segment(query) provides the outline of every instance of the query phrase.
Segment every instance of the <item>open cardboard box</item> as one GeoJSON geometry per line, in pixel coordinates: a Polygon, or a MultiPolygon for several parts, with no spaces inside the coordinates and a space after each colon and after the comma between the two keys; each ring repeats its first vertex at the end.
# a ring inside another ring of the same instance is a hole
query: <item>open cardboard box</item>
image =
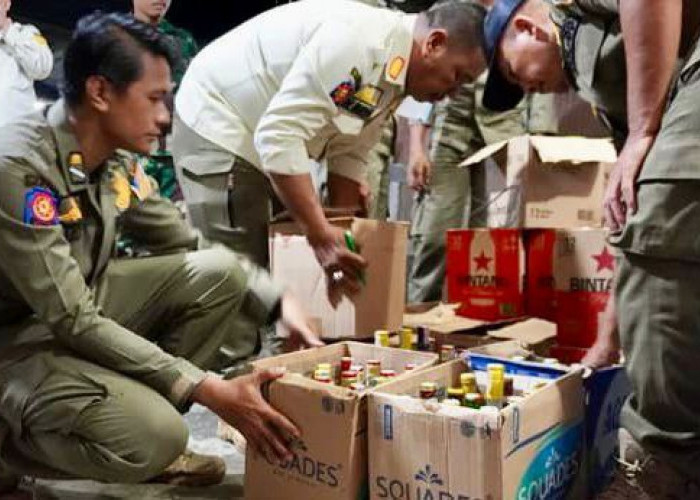
{"type": "Polygon", "coordinates": [[[371,359],[381,360],[382,367],[397,370],[397,381],[413,372],[403,373],[407,363],[417,364],[416,371],[436,364],[437,354],[373,346],[355,342],[343,342],[319,348],[291,353],[254,362],[253,367],[260,368],[285,366],[289,373],[269,385],[269,400],[272,406],[292,420],[301,429],[302,437],[293,447],[295,455],[290,462],[270,461],[249,448],[246,453],[245,498],[251,500],[268,500],[274,498],[283,498],[293,500],[356,500],[367,496],[367,432],[366,399],[371,390],[360,393],[342,387],[320,383],[303,375],[312,371],[318,363],[330,362],[337,366],[343,356],[352,356],[355,362],[362,364],[371,359]]]}
{"type": "Polygon", "coordinates": [[[556,337],[556,324],[544,320],[533,318],[517,318],[509,320],[489,321],[472,319],[457,315],[458,304],[448,304],[438,303],[426,308],[413,305],[411,310],[420,312],[408,312],[404,315],[403,322],[404,326],[417,327],[422,326],[428,328],[431,336],[435,342],[435,351],[440,352],[441,345],[448,344],[453,345],[459,349],[467,349],[506,340],[514,340],[519,342],[522,347],[533,351],[541,355],[546,356],[556,337]]]}
{"type": "MultiPolygon", "coordinates": [[[[595,498],[612,480],[617,467],[616,458],[619,448],[619,439],[618,435],[621,409],[631,390],[631,386],[623,366],[618,365],[587,372],[583,380],[583,391],[585,423],[585,465],[584,470],[588,487],[588,498],[595,498]]],[[[514,354],[526,355],[530,353],[526,350],[520,349],[514,343],[500,343],[473,349],[469,352],[470,366],[474,369],[484,369],[488,363],[499,362],[504,364],[509,374],[519,376],[524,375],[555,379],[571,371],[579,372],[580,367],[552,366],[529,361],[514,361],[510,359],[514,354]]]]}
{"type": "Polygon", "coordinates": [[[616,160],[616,152],[610,140],[579,137],[559,137],[525,135],[489,145],[465,160],[461,165],[472,168],[485,168],[487,199],[487,227],[554,228],[601,226],[603,217],[602,202],[608,172],[616,160]]]}
{"type": "MultiPolygon", "coordinates": [[[[583,426],[582,372],[564,373],[521,401],[496,412],[481,411],[463,407],[449,407],[416,398],[421,382],[431,381],[443,386],[459,385],[459,374],[469,370],[463,360],[455,360],[382,386],[369,396],[370,491],[372,499],[457,499],[583,498],[584,485],[579,473],[583,456],[582,444],[583,426]]],[[[523,376],[515,379],[516,392],[543,380],[537,377],[523,376]]],[[[477,372],[477,379],[482,390],[486,374],[477,372]]],[[[510,342],[511,349],[519,349],[517,343],[510,342]]]]}
{"type": "MultiPolygon", "coordinates": [[[[270,251],[271,273],[274,279],[289,289],[303,301],[308,313],[320,328],[320,336],[325,339],[336,339],[371,338],[376,329],[396,330],[400,327],[405,303],[406,260],[408,226],[404,223],[388,222],[349,217],[331,219],[332,224],[352,231],[361,255],[367,260],[368,266],[365,272],[365,282],[360,293],[351,299],[344,298],[336,309],[331,305],[326,294],[326,277],[305,237],[295,223],[282,223],[270,225],[270,251]]],[[[279,334],[286,334],[282,328],[279,334]]]]}

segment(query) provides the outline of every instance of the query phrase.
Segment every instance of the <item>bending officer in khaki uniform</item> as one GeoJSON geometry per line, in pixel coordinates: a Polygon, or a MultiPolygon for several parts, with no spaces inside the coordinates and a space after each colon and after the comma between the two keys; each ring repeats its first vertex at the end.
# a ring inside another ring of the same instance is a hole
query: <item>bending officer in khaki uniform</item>
{"type": "Polygon", "coordinates": [[[263,267],[268,264],[268,227],[273,189],[302,227],[326,273],[329,296],[335,304],[344,295],[360,291],[360,271],[367,265],[363,258],[346,250],[342,232],[327,222],[309,176],[309,159],[325,159],[329,170],[329,197],[333,206],[358,206],[361,202],[360,188],[369,149],[378,141],[384,122],[407,93],[422,101],[437,100],[477,77],[485,66],[480,42],[484,9],[475,4],[449,5],[413,16],[349,1],[307,0],[278,7],[253,18],[207,46],[193,59],[177,95],[173,152],[180,181],[192,220],[208,237],[243,252],[263,267]]]}
{"type": "Polygon", "coordinates": [[[642,466],[637,481],[649,498],[700,498],[700,392],[694,376],[700,363],[700,247],[696,233],[700,223],[700,47],[700,5],[694,1],[573,0],[547,3],[541,0],[499,0],[485,22],[486,46],[492,61],[483,104],[499,111],[513,106],[522,98],[523,92],[554,92],[573,86],[581,96],[595,105],[612,129],[620,154],[610,179],[605,199],[606,221],[613,233],[610,241],[619,249],[615,292],[620,338],[634,392],[623,407],[621,422],[632,438],[628,460],[638,460],[642,466]]]}

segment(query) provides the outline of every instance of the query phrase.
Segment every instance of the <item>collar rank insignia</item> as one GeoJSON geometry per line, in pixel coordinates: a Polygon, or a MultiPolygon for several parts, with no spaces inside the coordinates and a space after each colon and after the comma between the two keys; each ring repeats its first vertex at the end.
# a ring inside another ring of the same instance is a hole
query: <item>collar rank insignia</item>
{"type": "Polygon", "coordinates": [[[69,178],[72,184],[82,184],[86,182],[87,176],[84,171],[84,166],[83,157],[80,152],[72,152],[68,154],[67,162],[69,178]]]}

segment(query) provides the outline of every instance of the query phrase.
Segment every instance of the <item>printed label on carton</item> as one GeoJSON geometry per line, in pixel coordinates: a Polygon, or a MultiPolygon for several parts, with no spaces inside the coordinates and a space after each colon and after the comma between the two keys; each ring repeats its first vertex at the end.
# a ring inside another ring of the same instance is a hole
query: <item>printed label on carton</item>
{"type": "MultiPolygon", "coordinates": [[[[579,422],[573,425],[558,426],[548,432],[538,446],[536,454],[522,478],[518,487],[516,499],[521,500],[557,500],[566,498],[574,483],[575,479],[581,468],[583,426],[583,422],[579,422]]],[[[520,448],[526,445],[528,440],[517,446],[520,448]]]]}

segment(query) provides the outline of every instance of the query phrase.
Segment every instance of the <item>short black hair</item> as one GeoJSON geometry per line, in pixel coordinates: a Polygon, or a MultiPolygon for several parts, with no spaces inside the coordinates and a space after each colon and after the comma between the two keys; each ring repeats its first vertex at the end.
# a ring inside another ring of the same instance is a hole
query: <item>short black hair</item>
{"type": "Polygon", "coordinates": [[[487,11],[484,6],[474,1],[467,1],[445,0],[436,3],[429,9],[422,13],[425,17],[430,28],[436,28],[445,29],[448,33],[450,42],[462,48],[479,48],[483,46],[484,21],[487,11]]]}
{"type": "Polygon", "coordinates": [[[123,13],[103,13],[98,11],[81,18],[78,22],[64,56],[64,78],[63,93],[68,105],[75,106],[81,103],[85,94],[85,83],[90,76],[101,76],[107,79],[119,90],[124,90],[132,83],[140,78],[143,72],[143,52],[164,57],[172,68],[174,59],[169,43],[155,27],[135,19],[132,15],[123,13]]]}

